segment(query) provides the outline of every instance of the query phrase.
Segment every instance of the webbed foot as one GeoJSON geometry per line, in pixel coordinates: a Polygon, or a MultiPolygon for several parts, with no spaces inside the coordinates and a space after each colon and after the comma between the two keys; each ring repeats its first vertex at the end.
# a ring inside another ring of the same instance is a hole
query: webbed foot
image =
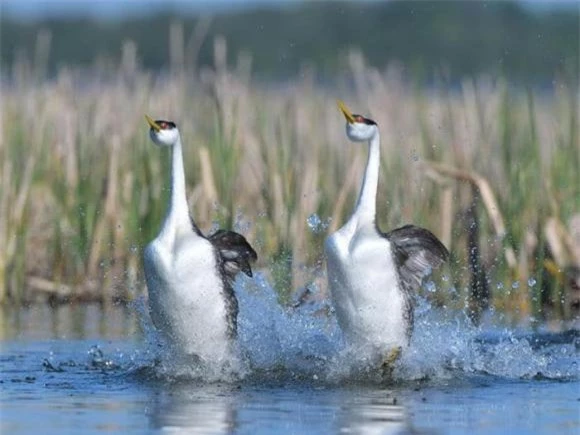
{"type": "Polygon", "coordinates": [[[390,350],[383,360],[383,361],[380,367],[381,374],[384,379],[388,379],[392,378],[392,376],[395,366],[396,361],[399,359],[402,353],[402,347],[397,347],[390,350]]]}

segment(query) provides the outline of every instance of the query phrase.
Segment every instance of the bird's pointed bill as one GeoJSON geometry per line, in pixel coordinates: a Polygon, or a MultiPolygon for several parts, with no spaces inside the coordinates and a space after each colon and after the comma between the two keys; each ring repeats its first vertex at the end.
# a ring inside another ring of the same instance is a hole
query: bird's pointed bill
{"type": "Polygon", "coordinates": [[[347,122],[351,123],[351,124],[355,122],[355,119],[353,115],[343,102],[341,100],[337,100],[337,103],[339,108],[345,117],[347,121],[347,122]]]}
{"type": "Polygon", "coordinates": [[[158,132],[162,129],[161,128],[150,116],[146,115],[145,116],[145,117],[147,121],[151,128],[152,128],[157,132],[158,132]]]}

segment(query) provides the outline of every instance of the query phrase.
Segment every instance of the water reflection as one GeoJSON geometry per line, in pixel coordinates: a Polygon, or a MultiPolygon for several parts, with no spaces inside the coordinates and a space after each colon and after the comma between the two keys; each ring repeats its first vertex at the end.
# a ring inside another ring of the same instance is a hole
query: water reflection
{"type": "Polygon", "coordinates": [[[117,305],[85,304],[69,304],[53,307],[43,304],[39,304],[28,307],[16,308],[9,306],[0,306],[0,340],[86,339],[99,338],[110,339],[131,337],[139,334],[140,329],[135,309],[117,305]]]}
{"type": "Polygon", "coordinates": [[[152,391],[147,410],[151,429],[184,433],[270,433],[281,430],[285,433],[302,433],[388,434],[419,433],[411,427],[404,405],[399,404],[395,394],[387,390],[363,389],[313,388],[309,386],[292,385],[256,386],[196,385],[188,384],[160,386],[161,390],[152,391]]]}
{"type": "Polygon", "coordinates": [[[149,403],[147,411],[150,417],[150,424],[152,428],[167,431],[191,431],[191,433],[205,433],[209,434],[230,433],[236,426],[236,415],[232,401],[231,387],[209,386],[194,386],[189,385],[175,385],[167,390],[155,391],[149,403]]]}
{"type": "Polygon", "coordinates": [[[374,398],[375,394],[368,395],[362,400],[354,400],[341,408],[341,417],[339,420],[339,433],[358,434],[398,434],[411,432],[406,416],[405,408],[397,403],[397,397],[390,394],[374,398]]]}

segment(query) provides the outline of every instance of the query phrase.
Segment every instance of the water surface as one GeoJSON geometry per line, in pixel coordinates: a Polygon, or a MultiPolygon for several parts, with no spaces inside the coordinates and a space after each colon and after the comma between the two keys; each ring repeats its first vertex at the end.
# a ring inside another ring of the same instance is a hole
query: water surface
{"type": "Polygon", "coordinates": [[[152,341],[140,307],[103,309],[97,306],[64,307],[54,310],[44,307],[3,312],[0,362],[1,408],[0,430],[4,433],[117,433],[294,433],[299,434],[346,433],[580,433],[580,377],[578,371],[580,336],[576,330],[553,333],[490,327],[476,329],[468,325],[458,313],[439,313],[432,309],[419,309],[417,329],[410,351],[398,364],[393,381],[379,382],[371,375],[358,373],[342,343],[333,319],[320,314],[320,306],[305,307],[299,312],[286,311],[276,305],[273,294],[249,292],[240,296],[240,342],[249,361],[249,371],[238,379],[209,382],[186,366],[175,370],[168,355],[152,341]]]}

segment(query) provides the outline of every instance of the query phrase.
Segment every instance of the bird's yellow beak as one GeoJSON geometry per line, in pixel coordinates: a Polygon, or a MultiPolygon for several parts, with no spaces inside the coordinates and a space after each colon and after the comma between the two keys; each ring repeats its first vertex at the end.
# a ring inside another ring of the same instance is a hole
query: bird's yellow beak
{"type": "Polygon", "coordinates": [[[162,129],[161,128],[150,116],[146,115],[145,116],[145,117],[147,121],[151,128],[152,128],[157,132],[158,132],[162,129]]]}
{"type": "Polygon", "coordinates": [[[337,100],[337,103],[339,108],[345,117],[348,123],[352,123],[351,124],[355,122],[355,120],[351,112],[341,100],[337,100]]]}

